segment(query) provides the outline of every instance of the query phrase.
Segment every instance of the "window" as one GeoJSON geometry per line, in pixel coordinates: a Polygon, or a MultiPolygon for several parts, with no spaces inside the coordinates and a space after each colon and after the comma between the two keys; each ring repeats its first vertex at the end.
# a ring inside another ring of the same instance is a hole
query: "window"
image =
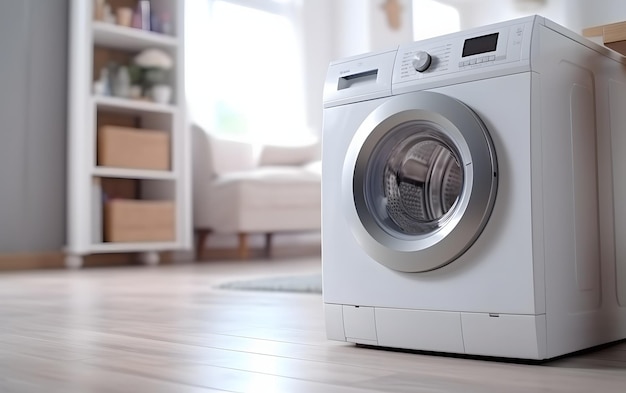
{"type": "Polygon", "coordinates": [[[297,143],[308,136],[306,128],[300,47],[294,22],[296,0],[192,0],[188,2],[186,26],[187,40],[187,71],[189,106],[193,120],[214,134],[234,139],[268,143],[297,143]]]}
{"type": "Polygon", "coordinates": [[[413,34],[415,40],[421,40],[458,31],[460,30],[460,16],[458,10],[452,6],[446,5],[434,0],[413,0],[413,34]]]}

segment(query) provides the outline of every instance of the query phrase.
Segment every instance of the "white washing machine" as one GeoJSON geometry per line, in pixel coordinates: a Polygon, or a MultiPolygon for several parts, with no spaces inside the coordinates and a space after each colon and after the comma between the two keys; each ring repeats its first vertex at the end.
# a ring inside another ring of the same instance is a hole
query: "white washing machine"
{"type": "Polygon", "coordinates": [[[613,175],[612,166],[622,158],[614,152],[616,140],[626,152],[626,62],[620,56],[541,17],[533,16],[399,46],[390,51],[357,56],[330,63],[324,92],[323,169],[323,288],[328,339],[375,346],[512,358],[545,359],[626,337],[626,247],[615,241],[620,226],[613,207],[622,191],[626,199],[626,182],[613,175]]]}

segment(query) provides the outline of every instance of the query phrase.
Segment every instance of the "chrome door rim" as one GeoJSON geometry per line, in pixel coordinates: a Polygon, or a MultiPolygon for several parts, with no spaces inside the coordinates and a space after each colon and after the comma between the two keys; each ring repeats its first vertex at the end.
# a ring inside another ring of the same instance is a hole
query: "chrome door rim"
{"type": "Polygon", "coordinates": [[[479,236],[488,220],[495,201],[497,186],[497,165],[495,151],[488,131],[478,116],[468,106],[453,98],[434,92],[415,92],[391,98],[373,111],[356,131],[345,158],[342,174],[342,199],[353,234],[364,251],[378,262],[392,269],[407,272],[424,272],[445,266],[463,254],[479,236]],[[463,179],[463,186],[454,207],[446,213],[445,224],[426,234],[408,234],[386,228],[371,210],[366,192],[367,176],[380,143],[392,133],[402,129],[403,125],[418,121],[435,124],[438,131],[458,157],[463,179]]]}

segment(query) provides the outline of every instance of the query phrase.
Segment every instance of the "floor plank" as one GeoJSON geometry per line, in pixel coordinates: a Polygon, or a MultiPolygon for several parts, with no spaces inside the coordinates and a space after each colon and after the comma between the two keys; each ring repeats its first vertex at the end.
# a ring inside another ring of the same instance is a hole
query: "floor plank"
{"type": "Polygon", "coordinates": [[[333,392],[340,393],[373,392],[624,392],[626,388],[626,342],[536,365],[382,350],[329,341],[325,337],[321,295],[224,290],[216,288],[221,282],[287,274],[309,274],[321,271],[319,258],[284,258],[271,260],[231,261],[149,267],[140,266],[18,272],[6,272],[0,275],[0,392],[206,392],[333,392]]]}

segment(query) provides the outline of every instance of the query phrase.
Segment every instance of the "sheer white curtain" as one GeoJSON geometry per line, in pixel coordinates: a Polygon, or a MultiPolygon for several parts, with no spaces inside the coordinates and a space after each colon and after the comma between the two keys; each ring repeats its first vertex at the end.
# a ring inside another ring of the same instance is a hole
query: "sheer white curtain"
{"type": "Polygon", "coordinates": [[[304,82],[302,68],[302,50],[295,21],[300,0],[186,0],[186,35],[187,39],[186,52],[188,101],[192,119],[212,133],[226,137],[254,142],[296,144],[310,137],[305,126],[304,82]]]}

